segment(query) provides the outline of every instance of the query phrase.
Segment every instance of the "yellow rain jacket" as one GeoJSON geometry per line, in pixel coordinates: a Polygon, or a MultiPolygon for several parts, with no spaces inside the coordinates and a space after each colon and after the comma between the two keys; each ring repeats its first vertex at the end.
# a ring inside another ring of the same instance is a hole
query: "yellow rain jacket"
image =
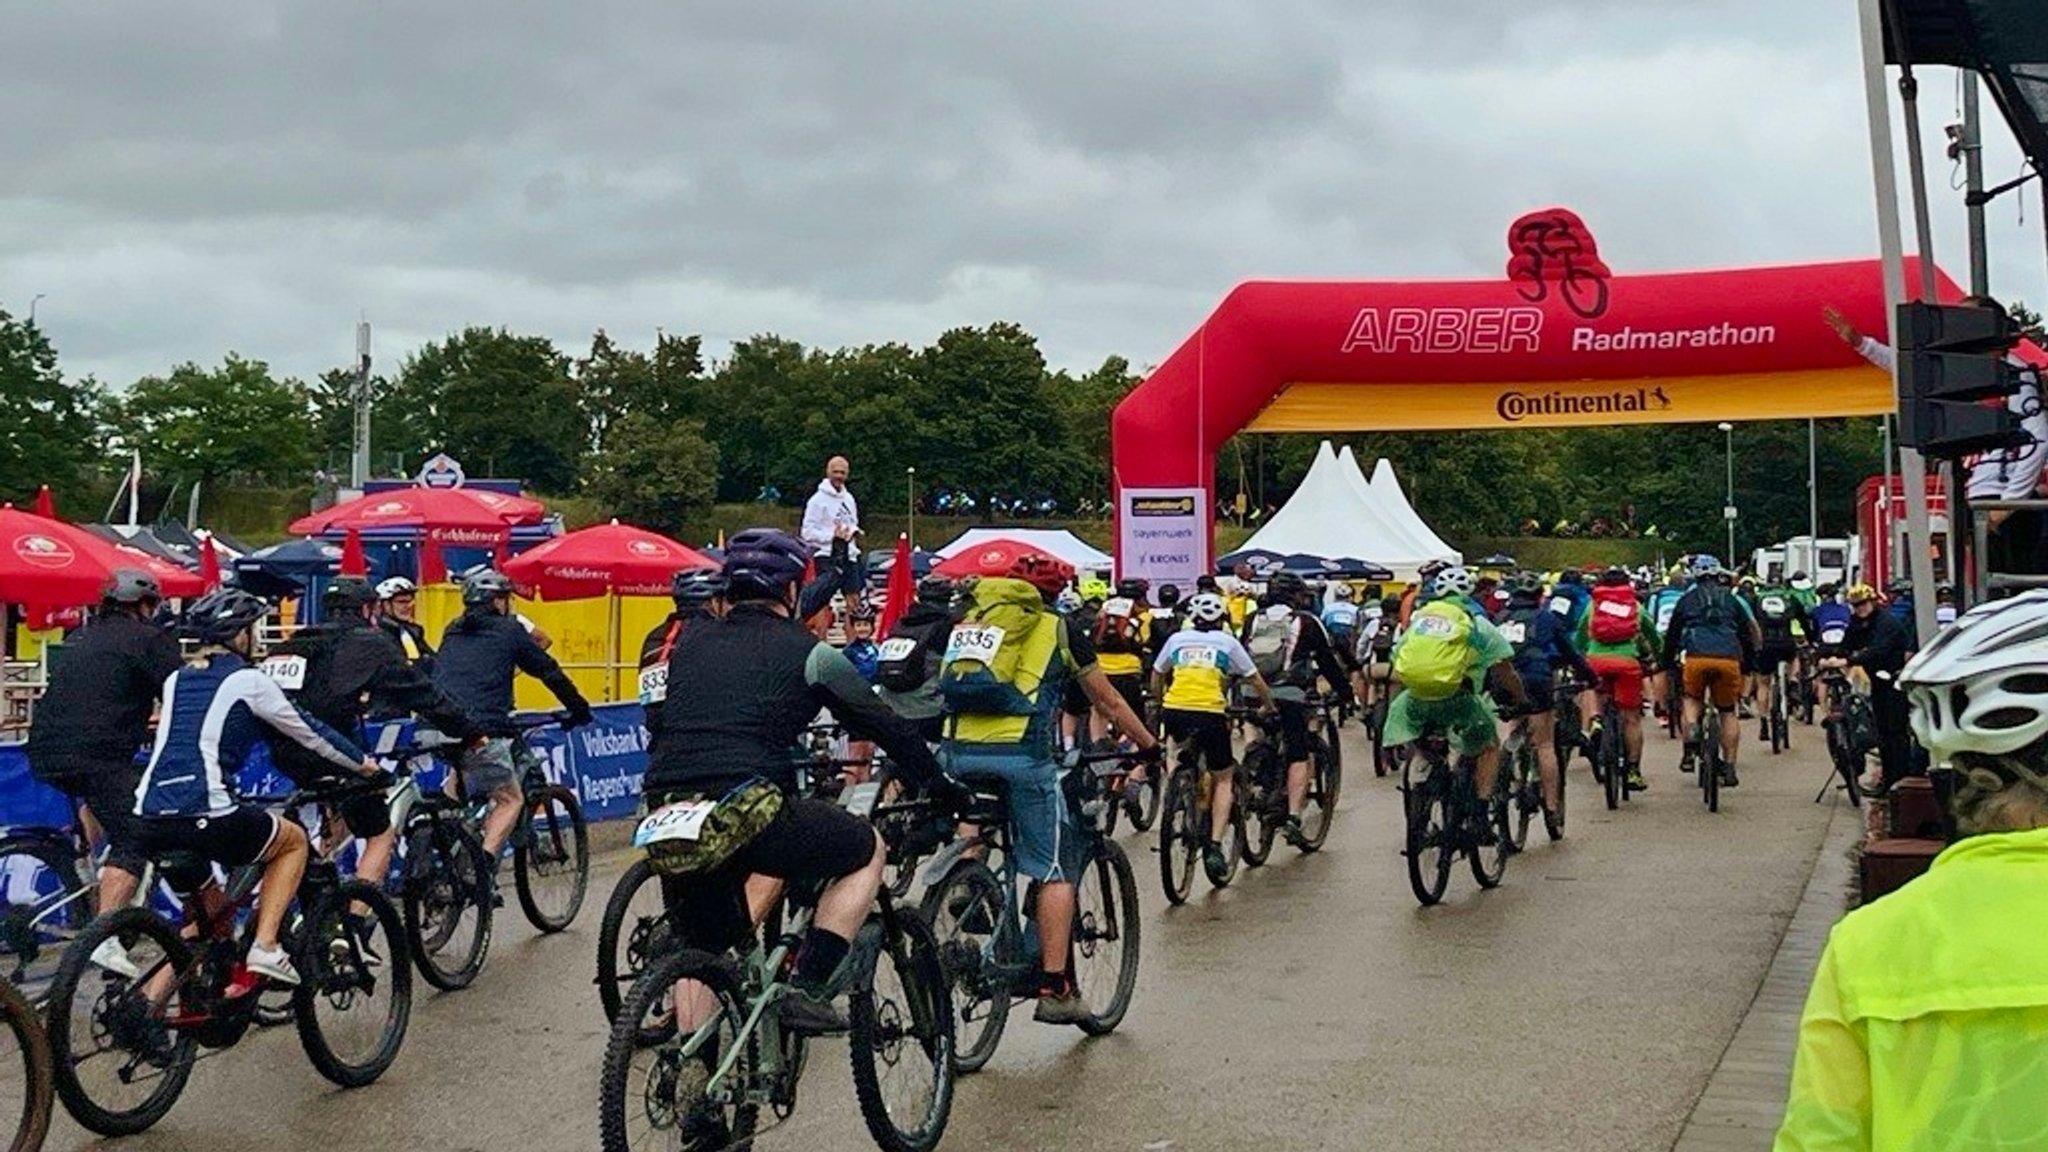
{"type": "Polygon", "coordinates": [[[1832,931],[1804,1010],[1786,1115],[1774,1146],[1776,1152],[1864,1149],[1892,1152],[2048,1149],[2048,828],[1967,838],[1943,851],[1926,876],[1844,918],[1832,931]]]}

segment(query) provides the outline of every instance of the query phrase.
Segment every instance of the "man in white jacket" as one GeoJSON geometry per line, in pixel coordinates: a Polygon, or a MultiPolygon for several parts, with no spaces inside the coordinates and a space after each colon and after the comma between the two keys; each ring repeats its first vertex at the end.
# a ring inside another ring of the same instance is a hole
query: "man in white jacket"
{"type": "Polygon", "coordinates": [[[857,501],[846,485],[851,466],[844,456],[834,456],[827,462],[825,475],[807,503],[800,533],[801,539],[825,562],[839,562],[835,547],[844,540],[844,558],[841,564],[841,592],[852,599],[860,594],[865,582],[865,571],[858,548],[860,530],[857,501]]]}

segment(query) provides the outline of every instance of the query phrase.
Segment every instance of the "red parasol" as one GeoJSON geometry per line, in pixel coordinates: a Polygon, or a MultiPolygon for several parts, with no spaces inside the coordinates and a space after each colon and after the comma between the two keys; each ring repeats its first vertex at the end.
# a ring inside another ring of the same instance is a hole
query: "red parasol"
{"type": "Polygon", "coordinates": [[[40,486],[35,496],[32,510],[35,515],[48,519],[57,519],[57,515],[52,492],[49,486],[45,484],[40,486]]]}
{"type": "Polygon", "coordinates": [[[113,545],[117,558],[116,567],[141,568],[155,577],[161,590],[167,598],[186,599],[204,594],[208,588],[199,574],[158,557],[124,545],[113,545]]]}
{"type": "Polygon", "coordinates": [[[368,570],[359,528],[351,526],[347,530],[343,546],[338,575],[346,577],[367,578],[368,570]]]}
{"type": "Polygon", "coordinates": [[[217,589],[222,585],[222,577],[217,550],[212,536],[208,534],[201,541],[199,576],[207,592],[217,589]]]}
{"type": "Polygon", "coordinates": [[[673,578],[678,572],[717,566],[708,557],[662,535],[615,521],[555,537],[510,559],[503,566],[504,573],[523,587],[534,589],[546,600],[595,598],[616,592],[621,595],[667,595],[673,578]]]}
{"type": "Polygon", "coordinates": [[[546,517],[545,505],[529,498],[470,488],[436,489],[416,487],[366,495],[296,520],[289,527],[297,535],[317,535],[344,529],[418,528],[438,531],[444,543],[460,546],[490,546],[513,525],[538,523],[546,517]]]}
{"type": "MultiPolygon", "coordinates": [[[[1026,555],[1049,556],[1043,548],[1007,538],[1000,538],[983,542],[942,561],[932,569],[934,574],[957,580],[975,576],[1006,576],[1017,560],[1026,555]]],[[[906,561],[898,564],[907,570],[910,564],[906,561]]]]}
{"type": "Polygon", "coordinates": [[[885,599],[879,617],[877,634],[886,637],[895,623],[910,607],[915,594],[911,544],[907,534],[900,534],[896,547],[894,561],[889,571],[885,591],[885,599]]]}
{"type": "Polygon", "coordinates": [[[133,549],[117,547],[81,529],[4,505],[0,507],[0,601],[49,607],[64,607],[97,603],[114,570],[129,568],[143,569],[155,575],[168,597],[197,595],[198,577],[183,569],[133,549]]]}

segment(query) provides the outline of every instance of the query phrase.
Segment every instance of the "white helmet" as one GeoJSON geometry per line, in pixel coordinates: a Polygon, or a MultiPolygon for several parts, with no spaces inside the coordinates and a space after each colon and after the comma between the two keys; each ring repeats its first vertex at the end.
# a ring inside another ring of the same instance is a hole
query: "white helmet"
{"type": "Polygon", "coordinates": [[[1960,616],[1954,625],[1941,632],[1900,672],[1899,683],[1910,694],[1912,727],[1919,742],[1938,758],[1965,752],[1996,756],[2012,753],[2048,735],[2048,590],[2035,590],[2013,598],[1986,603],[1960,616]]]}
{"type": "Polygon", "coordinates": [[[1191,597],[1186,604],[1188,615],[1192,621],[1202,624],[1214,624],[1223,620],[1229,613],[1224,599],[1213,593],[1203,592],[1191,597]]]}
{"type": "Polygon", "coordinates": [[[400,575],[386,579],[375,586],[375,593],[380,601],[389,600],[400,596],[416,594],[417,588],[413,581],[400,575]]]}
{"type": "Polygon", "coordinates": [[[1340,601],[1350,601],[1353,597],[1353,589],[1347,584],[1339,583],[1334,586],[1333,594],[1335,598],[1340,601]]]}
{"type": "Polygon", "coordinates": [[[1070,586],[1061,589],[1056,599],[1055,608],[1062,613],[1071,613],[1082,607],[1083,601],[1079,591],[1070,586]]]}
{"type": "Polygon", "coordinates": [[[1475,581],[1470,571],[1462,566],[1452,566],[1438,573],[1433,579],[1430,591],[1434,597],[1456,596],[1469,596],[1475,588],[1475,581]]]}

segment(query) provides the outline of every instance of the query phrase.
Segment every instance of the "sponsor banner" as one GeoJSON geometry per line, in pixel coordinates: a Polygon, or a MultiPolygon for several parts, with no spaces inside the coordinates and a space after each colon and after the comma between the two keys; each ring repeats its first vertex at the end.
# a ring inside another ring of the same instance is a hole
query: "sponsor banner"
{"type": "Polygon", "coordinates": [[[1175,488],[1124,488],[1120,493],[1118,577],[1147,579],[1155,586],[1171,582],[1190,590],[1196,577],[1209,567],[1205,489],[1198,487],[1175,488]]]}
{"type": "Polygon", "coordinates": [[[647,734],[642,706],[633,702],[594,707],[595,722],[567,734],[569,759],[574,768],[575,788],[589,820],[624,818],[636,815],[640,806],[643,779],[647,765],[647,734]]]}

